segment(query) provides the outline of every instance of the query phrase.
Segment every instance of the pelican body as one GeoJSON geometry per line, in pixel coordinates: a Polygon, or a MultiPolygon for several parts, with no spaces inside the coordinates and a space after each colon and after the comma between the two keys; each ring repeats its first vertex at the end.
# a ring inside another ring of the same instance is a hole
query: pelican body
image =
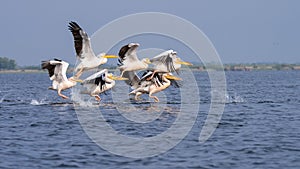
{"type": "Polygon", "coordinates": [[[169,73],[165,73],[148,71],[140,78],[133,72],[130,72],[125,75],[128,76],[129,82],[126,82],[131,85],[134,90],[128,94],[130,94],[136,95],[134,96],[135,100],[140,100],[140,96],[143,94],[149,94],[149,97],[154,99],[155,102],[159,102],[159,100],[157,96],[153,96],[153,94],[157,93],[164,90],[169,87],[172,83],[172,81],[174,81],[173,85],[174,84],[177,87],[179,87],[177,83],[173,80],[180,80],[182,79],[176,77],[169,73]],[[149,80],[148,81],[148,77],[152,76],[154,77],[149,80]],[[131,75],[134,73],[136,75],[131,75]]]}
{"type": "Polygon", "coordinates": [[[148,64],[150,63],[150,60],[147,58],[140,60],[139,60],[137,55],[136,52],[139,45],[138,43],[129,43],[129,44],[122,47],[119,52],[119,63],[118,65],[121,72],[120,78],[121,77],[123,77],[124,72],[129,71],[135,71],[144,69],[148,68],[148,64]]]}
{"type": "MultiPolygon", "coordinates": [[[[177,52],[173,50],[168,50],[150,59],[151,64],[155,65],[154,66],[154,71],[153,75],[156,73],[154,72],[166,72],[164,73],[171,72],[176,72],[178,75],[178,72],[181,67],[181,65],[192,65],[191,63],[182,61],[177,55],[177,52]]],[[[152,76],[149,78],[153,78],[153,76],[152,76]]]]}
{"type": "Polygon", "coordinates": [[[76,85],[76,83],[80,81],[81,80],[78,80],[73,77],[67,78],[66,73],[69,63],[66,62],[58,59],[53,59],[55,60],[46,61],[42,61],[42,69],[47,69],[50,77],[50,80],[52,80],[52,86],[48,89],[57,90],[58,95],[64,99],[68,99],[69,98],[61,93],[62,91],[70,88],[76,85]]]}
{"type": "Polygon", "coordinates": [[[107,63],[107,59],[110,58],[117,58],[117,56],[113,55],[106,55],[105,53],[101,53],[96,56],[91,46],[90,38],[89,37],[87,33],[75,22],[70,22],[68,27],[69,29],[72,33],[74,40],[74,45],[77,57],[80,61],[80,63],[76,66],[75,71],[76,72],[77,72],[75,76],[78,78],[81,73],[86,70],[92,69],[97,67],[100,65],[107,63]]]}
{"type": "Polygon", "coordinates": [[[86,89],[87,90],[80,92],[83,94],[88,94],[93,97],[98,101],[102,100],[101,99],[99,95],[100,94],[108,90],[109,90],[115,86],[115,80],[125,80],[124,78],[120,78],[113,76],[110,72],[109,74],[107,69],[104,69],[88,77],[84,80],[82,84],[86,89]]]}

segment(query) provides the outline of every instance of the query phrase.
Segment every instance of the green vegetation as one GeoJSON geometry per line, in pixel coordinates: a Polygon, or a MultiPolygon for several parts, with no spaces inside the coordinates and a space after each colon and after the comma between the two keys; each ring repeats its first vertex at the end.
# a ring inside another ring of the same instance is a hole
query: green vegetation
{"type": "Polygon", "coordinates": [[[16,69],[17,65],[15,61],[15,60],[7,58],[8,57],[0,57],[0,70],[12,70],[16,69]]]}

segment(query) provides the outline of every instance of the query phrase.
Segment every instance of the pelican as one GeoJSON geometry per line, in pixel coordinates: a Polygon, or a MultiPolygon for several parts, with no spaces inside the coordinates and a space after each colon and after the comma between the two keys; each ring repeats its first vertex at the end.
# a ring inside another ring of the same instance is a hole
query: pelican
{"type": "Polygon", "coordinates": [[[165,73],[148,71],[140,78],[134,73],[136,72],[129,72],[125,75],[128,76],[129,81],[127,81],[127,84],[130,84],[134,90],[129,93],[135,95],[135,100],[140,100],[140,96],[143,94],[149,94],[149,97],[154,99],[155,102],[159,102],[159,100],[157,96],[153,96],[153,94],[157,93],[164,90],[169,87],[172,83],[172,81],[174,82],[173,84],[177,87],[179,87],[177,83],[173,80],[181,80],[180,78],[174,76],[170,73],[165,73]],[[150,75],[151,77],[154,72],[154,78],[150,79],[152,80],[147,80],[150,75]]]}
{"type": "Polygon", "coordinates": [[[66,73],[69,63],[66,62],[58,59],[53,59],[55,60],[46,61],[42,61],[42,69],[47,69],[49,74],[50,80],[52,80],[52,86],[48,89],[57,90],[58,95],[64,99],[68,99],[69,98],[61,93],[62,91],[70,88],[76,85],[77,82],[82,82],[82,81],[73,77],[67,78],[66,73]]]}
{"type": "Polygon", "coordinates": [[[91,44],[90,39],[87,33],[75,22],[70,22],[68,26],[69,29],[72,33],[74,39],[74,43],[76,54],[80,61],[81,61],[76,67],[74,71],[78,73],[74,76],[78,78],[84,70],[87,70],[92,69],[98,67],[98,66],[106,63],[108,58],[118,58],[118,56],[112,55],[107,55],[104,53],[100,53],[100,54],[96,56],[91,46],[91,44]]]}
{"type": "Polygon", "coordinates": [[[186,65],[191,66],[192,64],[188,62],[183,61],[177,56],[177,52],[173,50],[167,50],[152,58],[150,61],[154,66],[154,72],[150,78],[153,78],[153,75],[157,72],[176,72],[178,75],[178,71],[181,67],[181,65],[186,65]]]}
{"type": "Polygon", "coordinates": [[[81,94],[88,94],[93,97],[98,101],[102,100],[101,99],[99,95],[99,94],[104,92],[114,87],[115,85],[115,80],[126,80],[126,78],[122,78],[114,76],[114,75],[110,73],[109,74],[107,69],[104,69],[88,77],[84,80],[82,84],[86,89],[87,90],[81,91],[81,94]]]}
{"type": "Polygon", "coordinates": [[[139,44],[137,43],[129,43],[129,44],[122,47],[119,52],[119,63],[118,65],[121,72],[121,73],[120,77],[123,77],[124,72],[129,71],[135,71],[148,68],[148,64],[150,64],[150,62],[149,58],[145,58],[141,60],[139,60],[137,56],[136,51],[139,46],[139,44]]]}

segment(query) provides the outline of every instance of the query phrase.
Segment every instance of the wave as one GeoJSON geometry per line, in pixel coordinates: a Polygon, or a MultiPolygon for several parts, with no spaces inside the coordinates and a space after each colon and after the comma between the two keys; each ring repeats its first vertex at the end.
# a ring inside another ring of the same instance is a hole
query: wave
{"type": "MultiPolygon", "coordinates": [[[[257,102],[258,104],[269,103],[276,103],[274,101],[268,100],[262,100],[257,102]]],[[[284,103],[283,101],[282,103],[284,103]]]]}

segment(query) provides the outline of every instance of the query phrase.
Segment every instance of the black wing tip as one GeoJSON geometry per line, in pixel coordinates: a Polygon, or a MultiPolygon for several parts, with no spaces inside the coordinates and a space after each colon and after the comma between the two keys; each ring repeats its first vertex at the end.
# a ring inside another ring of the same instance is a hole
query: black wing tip
{"type": "Polygon", "coordinates": [[[49,77],[52,77],[54,74],[55,65],[51,65],[50,62],[51,61],[42,61],[41,65],[42,69],[47,69],[48,71],[49,77]]]}
{"type": "Polygon", "coordinates": [[[182,87],[182,83],[177,82],[179,81],[173,80],[169,80],[171,81],[171,85],[176,88],[178,88],[182,87]]]}
{"type": "Polygon", "coordinates": [[[80,27],[77,23],[78,22],[72,21],[70,21],[69,24],[69,26],[80,27]]]}
{"type": "Polygon", "coordinates": [[[72,25],[78,25],[77,22],[73,21],[70,21],[69,24],[72,25]]]}
{"type": "Polygon", "coordinates": [[[118,59],[118,63],[117,64],[119,67],[123,65],[124,65],[122,60],[120,59],[118,59]]]}
{"type": "Polygon", "coordinates": [[[63,62],[62,61],[61,59],[54,58],[54,62],[55,61],[63,62]]]}
{"type": "Polygon", "coordinates": [[[70,21],[68,27],[70,31],[75,31],[82,30],[82,28],[74,21],[70,21]]]}
{"type": "MultiPolygon", "coordinates": [[[[48,61],[43,60],[45,61],[41,61],[41,65],[42,69],[48,69],[50,65],[51,66],[55,66],[53,65],[51,65],[50,62],[52,60],[46,60],[48,61]]],[[[62,62],[62,60],[60,59],[54,58],[53,60],[55,61],[62,62]]]]}
{"type": "Polygon", "coordinates": [[[83,43],[83,38],[81,34],[82,31],[87,37],[87,35],[77,23],[73,21],[72,21],[70,22],[69,23],[68,28],[71,33],[72,33],[74,40],[74,45],[77,56],[79,56],[81,52],[83,43]]]}
{"type": "Polygon", "coordinates": [[[128,44],[123,46],[122,45],[121,49],[120,49],[118,54],[121,59],[123,60],[125,57],[125,55],[130,48],[129,48],[128,44]]]}
{"type": "Polygon", "coordinates": [[[50,63],[50,61],[42,61],[41,66],[42,69],[47,69],[47,68],[50,63]]]}

